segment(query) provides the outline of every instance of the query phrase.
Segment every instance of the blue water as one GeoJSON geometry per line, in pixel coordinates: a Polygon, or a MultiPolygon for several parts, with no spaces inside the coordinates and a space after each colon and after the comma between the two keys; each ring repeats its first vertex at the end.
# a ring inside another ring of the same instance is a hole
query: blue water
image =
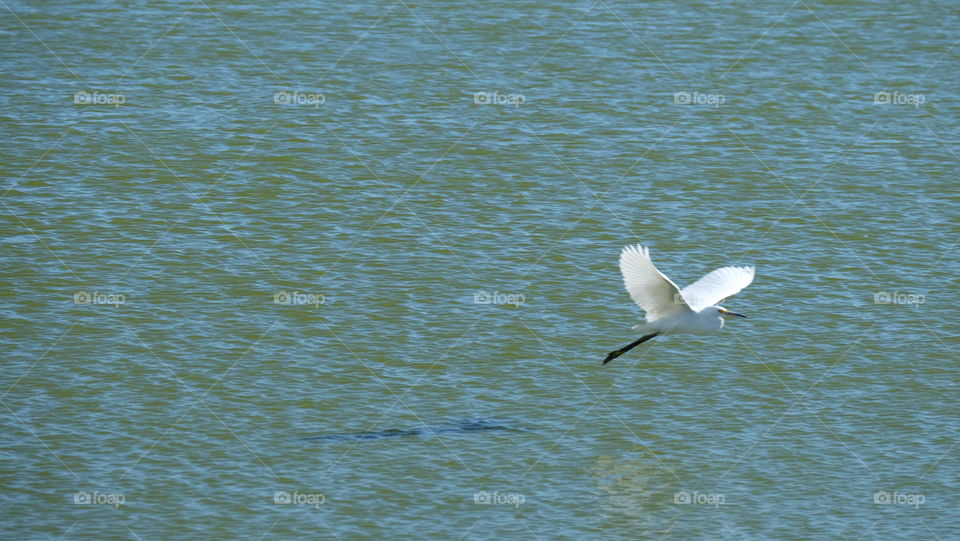
{"type": "Polygon", "coordinates": [[[7,3],[0,12],[0,86],[3,346],[0,449],[0,527],[7,538],[215,538],[658,539],[948,539],[960,528],[958,470],[956,281],[959,48],[954,48],[960,13],[953,4],[877,2],[633,3],[602,0],[574,4],[401,2],[237,4],[174,2],[7,3]],[[723,305],[747,316],[709,337],[660,337],[601,367],[605,353],[635,339],[629,328],[643,319],[622,287],[616,260],[622,245],[646,243],[660,269],[683,287],[719,265],[756,265],[757,280],[723,305]]]}

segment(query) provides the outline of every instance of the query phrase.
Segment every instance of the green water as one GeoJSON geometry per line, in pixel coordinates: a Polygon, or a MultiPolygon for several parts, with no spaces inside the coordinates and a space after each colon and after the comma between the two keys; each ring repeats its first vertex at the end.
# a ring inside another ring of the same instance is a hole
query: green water
{"type": "Polygon", "coordinates": [[[0,10],[0,80],[3,360],[0,396],[0,531],[9,539],[105,538],[754,539],[949,539],[959,531],[960,440],[956,317],[958,114],[958,5],[920,2],[497,2],[401,2],[240,4],[221,2],[7,2],[0,10]],[[747,316],[713,336],[658,338],[601,368],[605,353],[628,342],[641,315],[623,289],[616,263],[622,245],[647,243],[662,270],[683,286],[719,265],[755,264],[757,281],[724,305],[747,316]]]}

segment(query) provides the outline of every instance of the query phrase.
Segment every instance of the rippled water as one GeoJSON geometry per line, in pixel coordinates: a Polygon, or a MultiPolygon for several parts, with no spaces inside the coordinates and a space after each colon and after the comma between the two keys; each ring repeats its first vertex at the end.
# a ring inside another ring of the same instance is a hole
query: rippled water
{"type": "Polygon", "coordinates": [[[600,0],[574,4],[406,2],[236,4],[205,2],[9,2],[2,7],[2,305],[2,530],[9,538],[386,538],[606,538],[948,539],[960,526],[955,498],[960,488],[956,319],[958,112],[957,5],[895,2],[645,3],[600,0]],[[648,243],[660,268],[683,286],[719,265],[756,264],[756,283],[725,305],[749,316],[711,337],[658,339],[601,368],[605,353],[628,342],[641,315],[623,290],[616,263],[622,245],[648,243]]]}

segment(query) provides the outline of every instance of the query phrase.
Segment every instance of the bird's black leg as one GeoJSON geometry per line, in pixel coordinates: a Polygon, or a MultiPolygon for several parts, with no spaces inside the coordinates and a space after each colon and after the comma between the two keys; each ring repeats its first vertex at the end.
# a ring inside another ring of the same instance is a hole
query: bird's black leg
{"type": "Polygon", "coordinates": [[[639,345],[646,341],[658,336],[661,333],[653,333],[644,336],[617,350],[610,352],[603,362],[604,365],[639,345]]]}

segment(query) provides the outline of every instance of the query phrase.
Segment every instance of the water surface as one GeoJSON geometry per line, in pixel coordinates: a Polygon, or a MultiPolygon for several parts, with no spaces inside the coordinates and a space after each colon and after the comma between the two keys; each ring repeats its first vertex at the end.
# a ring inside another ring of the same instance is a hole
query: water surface
{"type": "Polygon", "coordinates": [[[949,538],[960,526],[955,500],[960,489],[956,318],[958,113],[957,7],[949,4],[888,2],[636,3],[605,1],[549,5],[534,2],[312,3],[129,2],[7,3],[0,18],[2,161],[2,405],[0,526],[10,538],[390,538],[673,539],[949,538]],[[641,315],[624,291],[615,261],[622,245],[647,243],[661,269],[683,286],[722,264],[756,264],[757,281],[725,306],[747,316],[715,336],[658,338],[601,368],[605,353],[628,342],[641,315]],[[487,420],[505,430],[449,430],[465,420],[487,420]]]}

